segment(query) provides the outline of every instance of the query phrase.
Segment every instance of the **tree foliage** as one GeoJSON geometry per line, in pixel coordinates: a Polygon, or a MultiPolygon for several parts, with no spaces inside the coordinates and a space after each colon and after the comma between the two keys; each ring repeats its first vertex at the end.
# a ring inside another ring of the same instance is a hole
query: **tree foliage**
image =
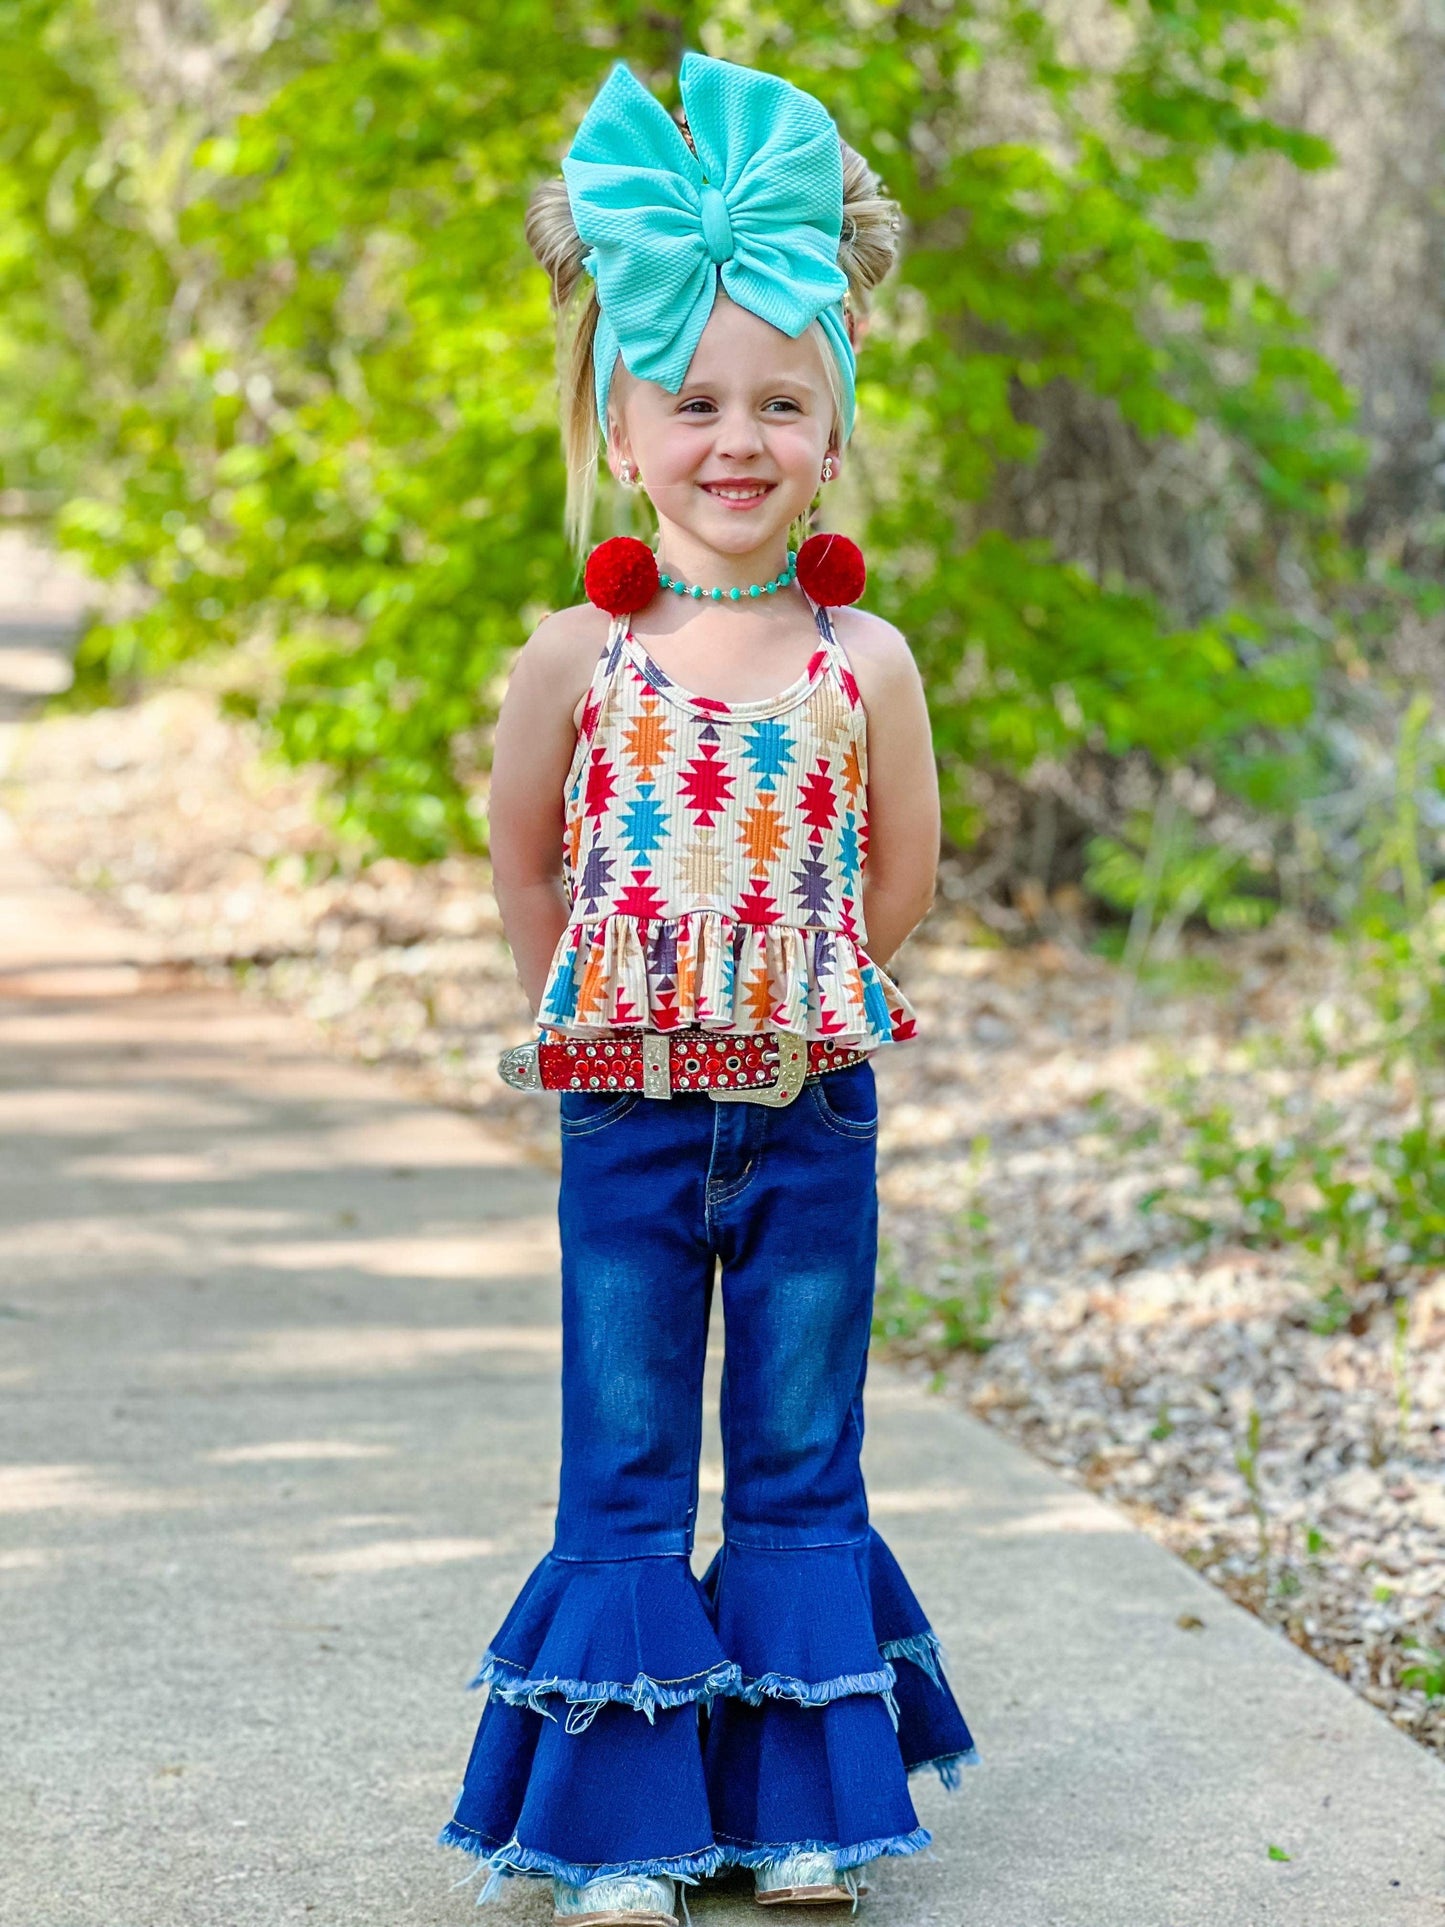
{"type": "Polygon", "coordinates": [[[870,604],[908,633],[928,683],[952,836],[966,842],[978,826],[972,772],[1093,749],[1199,761],[1245,796],[1275,754],[1308,783],[1299,743],[1332,634],[1331,593],[1353,566],[1340,531],[1362,457],[1344,384],[1270,288],[1231,270],[1191,218],[1203,182],[1228,169],[1324,167],[1329,151],[1264,109],[1272,47],[1297,24],[1283,0],[1121,0],[1056,14],[1017,0],[770,0],[660,9],[624,0],[347,1],[248,11],[228,0],[167,15],[154,45],[121,0],[0,0],[14,81],[0,115],[0,459],[7,484],[53,497],[60,539],[142,591],[135,612],[90,630],[80,666],[92,680],[133,677],[218,645],[237,649],[237,686],[290,758],[329,766],[342,815],[372,846],[421,860],[484,838],[476,799],[500,672],[537,614],[578,596],[577,562],[564,550],[547,291],[521,237],[527,195],[556,165],[605,68],[620,55],[670,104],[684,46],[764,65],[816,91],[904,208],[907,251],[880,304],[861,362],[856,529],[870,559],[870,604]],[[1039,512],[1038,483],[1081,489],[1105,478],[1111,527],[1039,512]],[[1132,539],[1164,472],[1166,565],[1132,539]]]}

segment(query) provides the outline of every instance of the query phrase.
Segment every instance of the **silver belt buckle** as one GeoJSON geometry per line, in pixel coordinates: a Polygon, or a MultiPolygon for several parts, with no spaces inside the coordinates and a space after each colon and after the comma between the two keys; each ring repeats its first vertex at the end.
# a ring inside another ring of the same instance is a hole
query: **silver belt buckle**
{"type": "Polygon", "coordinates": [[[710,1088],[709,1095],[715,1102],[750,1102],[775,1108],[785,1106],[792,1102],[803,1085],[807,1072],[809,1054],[807,1040],[794,1034],[775,1031],[770,1034],[778,1052],[778,1068],[776,1082],[768,1087],[710,1088]]]}
{"type": "Polygon", "coordinates": [[[498,1070],[503,1081],[513,1088],[526,1091],[539,1091],[543,1089],[540,1073],[539,1054],[539,1038],[504,1050],[498,1058],[498,1070]]]}

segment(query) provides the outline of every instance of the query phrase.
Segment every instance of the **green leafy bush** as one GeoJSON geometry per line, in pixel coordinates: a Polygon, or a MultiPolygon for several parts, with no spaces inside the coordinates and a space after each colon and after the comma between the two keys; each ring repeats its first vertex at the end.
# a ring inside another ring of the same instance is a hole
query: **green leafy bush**
{"type": "Polygon", "coordinates": [[[1351,568],[1341,528],[1361,454],[1344,385],[1272,290],[1230,270],[1189,215],[1206,171],[1328,165],[1322,142],[1274,123],[1262,106],[1272,49],[1297,23],[1282,0],[1137,1],[1068,15],[1066,34],[1019,0],[960,7],[923,0],[778,0],[759,8],[488,0],[487,6],[314,0],[264,23],[226,0],[201,13],[192,63],[151,51],[99,0],[2,0],[11,83],[0,111],[0,475],[55,508],[56,531],[96,571],[138,590],[132,614],[93,627],[80,652],[82,684],[100,691],[213,647],[237,649],[236,674],[284,756],[332,770],[339,812],[365,845],[420,860],[482,841],[487,729],[510,653],[538,614],[578,595],[577,563],[563,550],[546,291],[521,237],[526,196],[556,163],[605,67],[619,54],[666,96],[683,45],[771,66],[819,93],[904,207],[907,249],[863,355],[855,487],[875,606],[909,634],[929,686],[951,837],[966,843],[981,824],[978,770],[1019,771],[1077,748],[1207,762],[1225,788],[1282,768],[1310,714],[1328,638],[1291,616],[1281,557],[1319,605],[1351,568]],[[1227,561],[1220,591],[1204,599],[1129,547],[1052,527],[1046,485],[1088,475],[1115,492],[1120,531],[1149,503],[1148,464],[1169,447],[1189,448],[1190,493],[1162,511],[1176,547],[1206,529],[1227,561]]]}
{"type": "Polygon", "coordinates": [[[1145,1197],[1145,1209],[1166,1208],[1200,1239],[1226,1228],[1249,1244],[1302,1246],[1327,1258],[1331,1279],[1312,1320],[1322,1332],[1338,1328],[1356,1315],[1355,1287],[1380,1283],[1401,1303],[1425,1271],[1445,1262],[1445,1126],[1440,1119],[1440,1072],[1445,1063],[1445,1000],[1440,993],[1445,950],[1445,884],[1426,882],[1430,836],[1422,822],[1421,796],[1441,791],[1445,746],[1426,735],[1432,705],[1421,696],[1410,704],[1400,730],[1390,808],[1375,819],[1354,913],[1337,936],[1347,953],[1350,1009],[1307,1022],[1296,1037],[1276,1040],[1275,1058],[1303,1074],[1368,1064],[1384,1087],[1398,1074],[1408,1095],[1412,1117],[1364,1138],[1358,1121],[1323,1103],[1272,1099],[1268,1125],[1243,1127],[1230,1105],[1201,1098],[1198,1079],[1183,1079],[1173,1096],[1193,1185],[1161,1188],[1145,1197]]]}

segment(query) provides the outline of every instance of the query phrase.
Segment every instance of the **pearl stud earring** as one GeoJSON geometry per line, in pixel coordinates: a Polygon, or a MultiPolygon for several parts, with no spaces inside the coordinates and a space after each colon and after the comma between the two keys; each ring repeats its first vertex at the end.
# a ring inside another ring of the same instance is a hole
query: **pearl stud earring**
{"type": "Polygon", "coordinates": [[[833,478],[833,464],[831,458],[826,458],[823,465],[822,472],[822,478],[824,482],[830,482],[833,478]]]}

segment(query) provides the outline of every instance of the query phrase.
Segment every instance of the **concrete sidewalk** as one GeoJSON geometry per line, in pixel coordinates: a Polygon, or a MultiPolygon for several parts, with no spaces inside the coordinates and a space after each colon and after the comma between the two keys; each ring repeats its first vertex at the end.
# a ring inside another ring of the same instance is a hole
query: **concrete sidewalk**
{"type": "MultiPolygon", "coordinates": [[[[546,1883],[514,1880],[486,1915],[450,1886],[467,1865],[430,1844],[449,1811],[481,1705],[462,1682],[549,1537],[559,1428],[555,1180],[480,1123],[421,1104],[386,1077],[328,1059],[304,1024],[224,993],[169,987],[147,947],[39,872],[0,825],[0,1616],[9,1664],[0,1709],[0,1927],[443,1927],[448,1921],[550,1921],[546,1883]]],[[[952,1680],[985,1758],[954,1796],[920,1776],[914,1794],[934,1852],[882,1866],[861,1916],[895,1927],[1440,1927],[1445,1921],[1445,1770],[1343,1686],[1092,1499],[989,1430],[874,1364],[865,1459],[874,1513],[947,1645],[952,1680]]],[[[742,1885],[694,1895],[698,1926],[758,1918],[742,1885]]],[[[710,1442],[699,1568],[716,1546],[717,1456],[710,1442]]]]}

